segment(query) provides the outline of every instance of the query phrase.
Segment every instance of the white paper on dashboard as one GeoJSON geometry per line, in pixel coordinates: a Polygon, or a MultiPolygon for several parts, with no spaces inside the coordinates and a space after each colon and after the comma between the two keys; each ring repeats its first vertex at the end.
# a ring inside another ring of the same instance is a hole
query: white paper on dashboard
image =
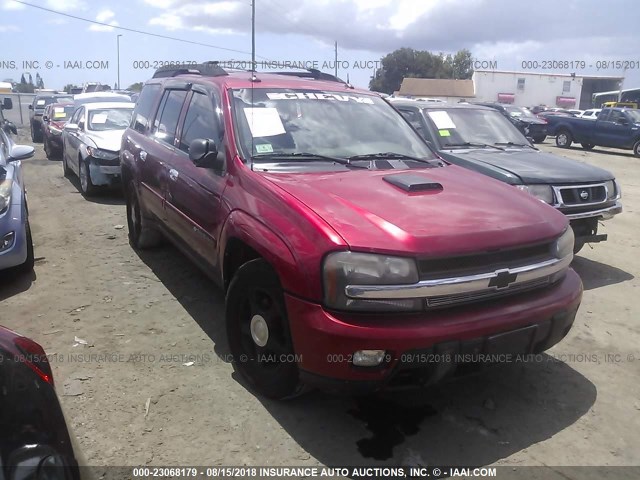
{"type": "Polygon", "coordinates": [[[456,127],[453,121],[450,117],[446,111],[431,111],[433,112],[428,112],[428,114],[435,124],[437,129],[455,129],[456,127]]]}
{"type": "Polygon", "coordinates": [[[104,113],[105,114],[95,114],[92,116],[91,123],[96,124],[102,124],[106,123],[108,114],[104,113]]]}
{"type": "Polygon", "coordinates": [[[244,108],[244,112],[253,137],[266,137],[278,135],[286,133],[286,132],[276,108],[244,108]]]}

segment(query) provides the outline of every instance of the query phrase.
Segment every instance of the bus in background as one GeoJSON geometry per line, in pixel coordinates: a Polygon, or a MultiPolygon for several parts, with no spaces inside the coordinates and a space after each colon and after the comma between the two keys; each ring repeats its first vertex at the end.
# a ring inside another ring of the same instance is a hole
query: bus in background
{"type": "Polygon", "coordinates": [[[620,107],[637,108],[640,104],[640,88],[636,88],[634,89],[627,89],[604,92],[594,93],[592,96],[592,104],[593,108],[599,108],[616,106],[620,107]]]}

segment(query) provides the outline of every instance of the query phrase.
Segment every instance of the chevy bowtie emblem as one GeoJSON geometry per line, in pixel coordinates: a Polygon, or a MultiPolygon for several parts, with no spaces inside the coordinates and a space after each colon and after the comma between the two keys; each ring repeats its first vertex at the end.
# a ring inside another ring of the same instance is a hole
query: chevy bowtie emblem
{"type": "Polygon", "coordinates": [[[582,190],[580,193],[580,198],[584,201],[588,200],[589,198],[589,192],[585,190],[582,190]]]}
{"type": "Polygon", "coordinates": [[[517,279],[517,273],[512,273],[507,269],[495,271],[497,275],[490,280],[488,286],[499,290],[506,288],[517,279]]]}

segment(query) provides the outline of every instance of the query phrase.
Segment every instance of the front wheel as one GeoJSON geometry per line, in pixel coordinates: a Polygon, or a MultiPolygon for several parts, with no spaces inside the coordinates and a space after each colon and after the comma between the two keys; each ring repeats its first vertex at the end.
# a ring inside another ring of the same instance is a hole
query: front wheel
{"type": "Polygon", "coordinates": [[[27,253],[27,257],[24,263],[18,266],[17,269],[19,273],[23,273],[25,274],[33,271],[35,262],[34,250],[29,222],[27,221],[25,228],[26,232],[27,253]]]}
{"type": "Polygon", "coordinates": [[[42,142],[43,138],[42,132],[39,128],[35,127],[33,123],[31,125],[31,137],[33,142],[36,143],[42,142]]]}
{"type": "Polygon", "coordinates": [[[639,140],[634,144],[633,151],[633,152],[636,157],[640,157],[640,140],[639,140]]]}
{"type": "Polygon", "coordinates": [[[574,244],[573,253],[576,254],[584,247],[585,243],[586,242],[582,241],[576,240],[574,244]]]}
{"type": "Polygon", "coordinates": [[[593,149],[595,145],[594,144],[586,143],[581,143],[582,148],[585,150],[589,151],[593,149]]]}
{"type": "Polygon", "coordinates": [[[556,139],[555,139],[557,147],[562,148],[568,148],[570,147],[573,140],[571,135],[568,131],[564,130],[562,130],[556,135],[556,139]]]}
{"type": "Polygon", "coordinates": [[[246,263],[238,269],[230,284],[226,300],[226,324],[229,347],[233,358],[234,367],[251,386],[261,394],[269,398],[282,399],[299,394],[302,390],[290,332],[283,292],[278,276],[268,263],[261,258],[246,263]]]}
{"type": "Polygon", "coordinates": [[[62,163],[63,173],[65,177],[69,177],[71,173],[71,171],[68,166],[67,161],[67,157],[65,149],[63,144],[62,155],[62,163]]]}
{"type": "Polygon", "coordinates": [[[537,135],[539,136],[534,136],[533,139],[535,143],[543,143],[546,138],[546,135],[537,135]]]}
{"type": "Polygon", "coordinates": [[[95,194],[97,189],[93,184],[91,180],[89,166],[89,162],[79,159],[78,170],[80,174],[80,184],[83,195],[89,197],[95,194]]]}

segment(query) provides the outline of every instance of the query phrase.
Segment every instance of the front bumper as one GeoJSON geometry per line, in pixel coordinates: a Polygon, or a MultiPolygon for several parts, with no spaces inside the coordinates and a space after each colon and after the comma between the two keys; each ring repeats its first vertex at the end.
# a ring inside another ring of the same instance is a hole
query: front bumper
{"type": "Polygon", "coordinates": [[[17,266],[23,264],[27,258],[27,244],[26,225],[24,216],[22,206],[18,204],[12,204],[4,214],[0,214],[0,246],[2,245],[2,241],[8,233],[14,232],[13,243],[7,248],[0,251],[0,270],[17,266]]]}
{"type": "Polygon", "coordinates": [[[612,218],[616,215],[622,213],[623,208],[620,201],[616,201],[614,205],[605,208],[577,213],[573,213],[567,212],[565,214],[570,221],[575,220],[597,217],[602,220],[607,220],[612,218]]]}
{"type": "Polygon", "coordinates": [[[106,160],[98,158],[89,157],[89,170],[92,183],[98,186],[119,184],[121,177],[121,169],[119,161],[119,157],[113,160],[106,160]]]}
{"type": "Polygon", "coordinates": [[[544,351],[562,339],[570,329],[582,297],[582,284],[576,273],[570,268],[565,277],[553,286],[498,300],[416,314],[351,315],[326,311],[319,305],[286,294],[286,301],[294,346],[303,381],[331,390],[366,391],[395,387],[406,376],[405,371],[413,371],[412,376],[421,380],[409,383],[431,384],[455,372],[464,362],[455,361],[454,355],[471,353],[535,353],[544,351]],[[385,350],[389,360],[379,366],[366,368],[355,366],[352,361],[353,353],[360,350],[385,350]],[[416,356],[416,352],[438,354],[440,357],[416,356]]]}

